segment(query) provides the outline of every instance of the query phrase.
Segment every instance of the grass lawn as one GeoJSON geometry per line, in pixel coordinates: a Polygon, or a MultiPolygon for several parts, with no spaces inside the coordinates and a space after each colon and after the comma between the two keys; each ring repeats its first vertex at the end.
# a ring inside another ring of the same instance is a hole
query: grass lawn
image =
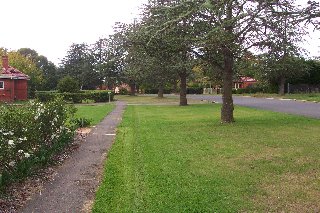
{"type": "MultiPolygon", "coordinates": [[[[153,105],[157,105],[161,104],[166,105],[179,105],[179,96],[167,95],[165,93],[164,98],[159,98],[155,95],[139,95],[135,96],[123,95],[117,95],[116,94],[115,99],[121,101],[125,101],[130,105],[147,105],[145,104],[153,105]]],[[[197,100],[188,99],[188,103],[190,104],[201,103],[201,101],[197,100]]]]}
{"type": "Polygon", "coordinates": [[[128,106],[121,124],[118,129],[116,140],[109,154],[105,167],[104,179],[96,195],[93,212],[228,212],[317,212],[320,208],[320,120],[240,107],[236,107],[235,113],[236,123],[229,125],[220,125],[220,105],[212,104],[203,104],[185,107],[173,106],[128,106]]]}
{"type": "Polygon", "coordinates": [[[255,97],[267,97],[282,98],[295,99],[300,100],[313,101],[320,102],[320,93],[316,93],[296,94],[287,94],[283,96],[281,96],[277,94],[270,94],[262,93],[259,93],[255,94],[244,94],[242,95],[247,95],[255,97]]]}
{"type": "Polygon", "coordinates": [[[93,104],[91,105],[76,105],[77,111],[75,115],[76,118],[86,118],[91,120],[91,125],[95,125],[99,123],[104,117],[114,109],[114,104],[93,104]]]}

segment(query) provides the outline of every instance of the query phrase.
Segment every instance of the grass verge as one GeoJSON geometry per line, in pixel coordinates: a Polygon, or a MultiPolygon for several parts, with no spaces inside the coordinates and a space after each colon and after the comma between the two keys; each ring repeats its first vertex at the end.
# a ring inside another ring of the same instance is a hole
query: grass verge
{"type": "Polygon", "coordinates": [[[320,129],[320,120],[312,119],[289,115],[240,107],[236,107],[235,115],[236,123],[229,125],[220,125],[220,105],[209,105],[205,104],[186,107],[170,106],[129,106],[125,112],[123,121],[118,129],[116,141],[109,154],[105,169],[104,180],[96,195],[93,212],[253,212],[317,212],[320,207],[320,161],[319,157],[320,147],[319,135],[320,129]]]}
{"type": "MultiPolygon", "coordinates": [[[[124,95],[116,95],[114,98],[117,100],[121,101],[125,101],[130,105],[160,105],[158,104],[165,105],[179,105],[179,96],[173,95],[164,95],[164,98],[158,98],[157,95],[138,95],[134,96],[124,95]]],[[[197,100],[188,99],[188,103],[191,104],[198,104],[202,102],[198,100],[197,100]]]]}
{"type": "Polygon", "coordinates": [[[261,97],[272,98],[270,97],[277,98],[282,98],[291,99],[302,100],[311,101],[320,102],[320,93],[316,93],[294,94],[287,94],[283,96],[281,96],[277,94],[258,93],[257,93],[255,94],[244,94],[242,95],[247,95],[255,97],[261,97]]]}
{"type": "Polygon", "coordinates": [[[102,121],[102,119],[114,109],[114,104],[94,104],[92,105],[76,105],[77,111],[75,115],[76,118],[85,118],[91,121],[91,125],[95,125],[102,121]]]}

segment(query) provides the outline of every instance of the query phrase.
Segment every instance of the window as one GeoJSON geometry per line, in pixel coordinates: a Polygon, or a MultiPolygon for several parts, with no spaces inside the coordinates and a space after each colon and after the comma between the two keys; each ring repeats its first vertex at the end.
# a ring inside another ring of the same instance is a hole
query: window
{"type": "Polygon", "coordinates": [[[4,89],[4,82],[2,81],[0,81],[0,89],[4,89]]]}

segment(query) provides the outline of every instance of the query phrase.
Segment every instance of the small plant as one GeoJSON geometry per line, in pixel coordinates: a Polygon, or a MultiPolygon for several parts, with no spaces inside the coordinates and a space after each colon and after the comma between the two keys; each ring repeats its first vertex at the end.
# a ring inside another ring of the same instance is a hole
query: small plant
{"type": "Polygon", "coordinates": [[[91,125],[92,120],[90,119],[84,118],[86,117],[82,117],[80,118],[74,118],[71,120],[71,124],[72,123],[77,127],[81,127],[79,128],[86,127],[87,127],[91,125]]]}

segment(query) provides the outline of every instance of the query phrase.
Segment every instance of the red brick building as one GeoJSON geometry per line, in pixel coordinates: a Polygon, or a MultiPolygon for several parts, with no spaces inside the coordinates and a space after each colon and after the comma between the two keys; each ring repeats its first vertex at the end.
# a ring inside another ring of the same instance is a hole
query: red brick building
{"type": "Polygon", "coordinates": [[[248,87],[249,86],[257,83],[257,80],[253,78],[249,77],[240,77],[238,80],[233,82],[234,86],[233,84],[233,88],[237,89],[244,88],[248,87]]]}
{"type": "Polygon", "coordinates": [[[11,102],[15,100],[27,100],[27,81],[30,79],[28,75],[25,74],[13,67],[9,66],[8,56],[2,56],[2,67],[3,67],[0,73],[0,101],[11,102]]]}

